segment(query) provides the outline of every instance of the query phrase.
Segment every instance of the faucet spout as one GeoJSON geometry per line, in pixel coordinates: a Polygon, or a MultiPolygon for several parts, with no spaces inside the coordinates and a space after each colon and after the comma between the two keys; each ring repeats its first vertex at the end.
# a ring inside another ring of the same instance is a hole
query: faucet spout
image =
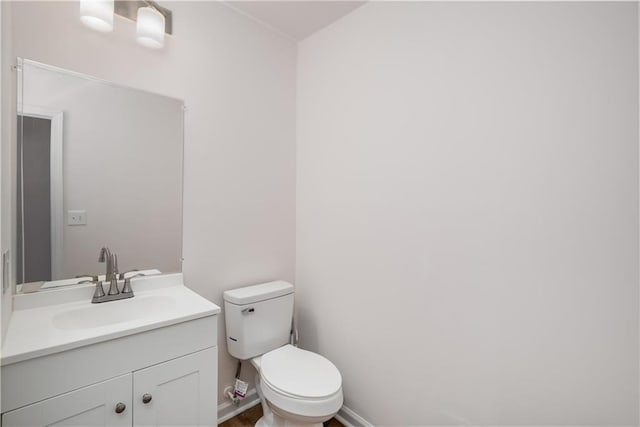
{"type": "Polygon", "coordinates": [[[113,254],[111,258],[111,266],[112,266],[111,270],[110,287],[107,295],[116,295],[120,293],[117,283],[118,267],[117,255],[113,254]]]}
{"type": "Polygon", "coordinates": [[[102,247],[100,251],[98,262],[102,263],[106,263],[106,270],[105,281],[110,281],[113,275],[113,257],[111,252],[108,247],[102,247]]]}
{"type": "Polygon", "coordinates": [[[109,248],[107,247],[102,247],[100,251],[98,262],[102,263],[106,261],[105,260],[111,257],[111,252],[109,248]]]}

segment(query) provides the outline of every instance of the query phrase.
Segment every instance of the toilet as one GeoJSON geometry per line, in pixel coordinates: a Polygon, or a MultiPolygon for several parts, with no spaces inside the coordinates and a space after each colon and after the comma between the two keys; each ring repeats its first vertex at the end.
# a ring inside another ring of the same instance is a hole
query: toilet
{"type": "Polygon", "coordinates": [[[234,357],[241,360],[249,360],[258,372],[255,383],[263,409],[263,417],[258,420],[255,427],[321,427],[323,422],[333,417],[342,406],[343,399],[341,374],[333,363],[319,354],[304,350],[290,344],[290,338],[294,301],[294,285],[284,281],[276,281],[237,289],[224,292],[224,303],[228,351],[234,357]]]}

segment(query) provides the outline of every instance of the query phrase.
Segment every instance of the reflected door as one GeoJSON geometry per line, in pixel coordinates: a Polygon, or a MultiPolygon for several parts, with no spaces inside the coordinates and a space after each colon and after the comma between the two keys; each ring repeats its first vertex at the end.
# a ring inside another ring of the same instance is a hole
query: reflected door
{"type": "Polygon", "coordinates": [[[24,116],[20,116],[18,120],[17,172],[17,228],[23,234],[17,238],[17,283],[39,281],[47,281],[52,279],[51,210],[51,148],[50,144],[51,128],[51,120],[43,118],[24,116]]]}

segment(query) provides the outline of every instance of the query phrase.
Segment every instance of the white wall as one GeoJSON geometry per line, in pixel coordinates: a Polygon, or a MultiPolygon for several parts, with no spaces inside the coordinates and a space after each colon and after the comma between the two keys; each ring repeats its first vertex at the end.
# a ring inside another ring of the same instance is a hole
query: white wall
{"type": "MultiPolygon", "coordinates": [[[[277,278],[293,281],[295,237],[295,84],[296,48],[293,42],[266,29],[218,2],[162,2],[163,6],[173,9],[174,33],[162,51],[152,51],[135,44],[135,23],[116,16],[114,33],[104,34],[89,30],[80,23],[78,2],[17,2],[13,4],[14,55],[85,73],[116,82],[185,100],[188,110],[185,116],[185,169],[183,246],[185,283],[200,294],[222,306],[222,290],[277,278]]],[[[231,383],[235,372],[234,362],[226,353],[222,315],[219,333],[220,389],[231,383]]]]}
{"type": "Polygon", "coordinates": [[[297,234],[297,282],[302,344],[331,358],[343,373],[346,405],[376,425],[638,425],[638,23],[635,3],[499,3],[373,2],[300,43],[298,57],[297,234]]]}

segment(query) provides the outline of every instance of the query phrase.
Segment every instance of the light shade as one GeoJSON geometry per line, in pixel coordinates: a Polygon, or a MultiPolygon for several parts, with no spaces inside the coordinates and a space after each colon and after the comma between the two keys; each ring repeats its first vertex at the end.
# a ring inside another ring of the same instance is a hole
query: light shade
{"type": "Polygon", "coordinates": [[[143,7],[138,9],[137,20],[137,29],[136,40],[143,46],[156,49],[162,48],[164,45],[165,23],[164,15],[152,7],[143,7]]]}
{"type": "Polygon", "coordinates": [[[110,32],[113,30],[114,8],[114,0],[80,0],[80,19],[85,25],[95,30],[103,32],[110,32]]]}

